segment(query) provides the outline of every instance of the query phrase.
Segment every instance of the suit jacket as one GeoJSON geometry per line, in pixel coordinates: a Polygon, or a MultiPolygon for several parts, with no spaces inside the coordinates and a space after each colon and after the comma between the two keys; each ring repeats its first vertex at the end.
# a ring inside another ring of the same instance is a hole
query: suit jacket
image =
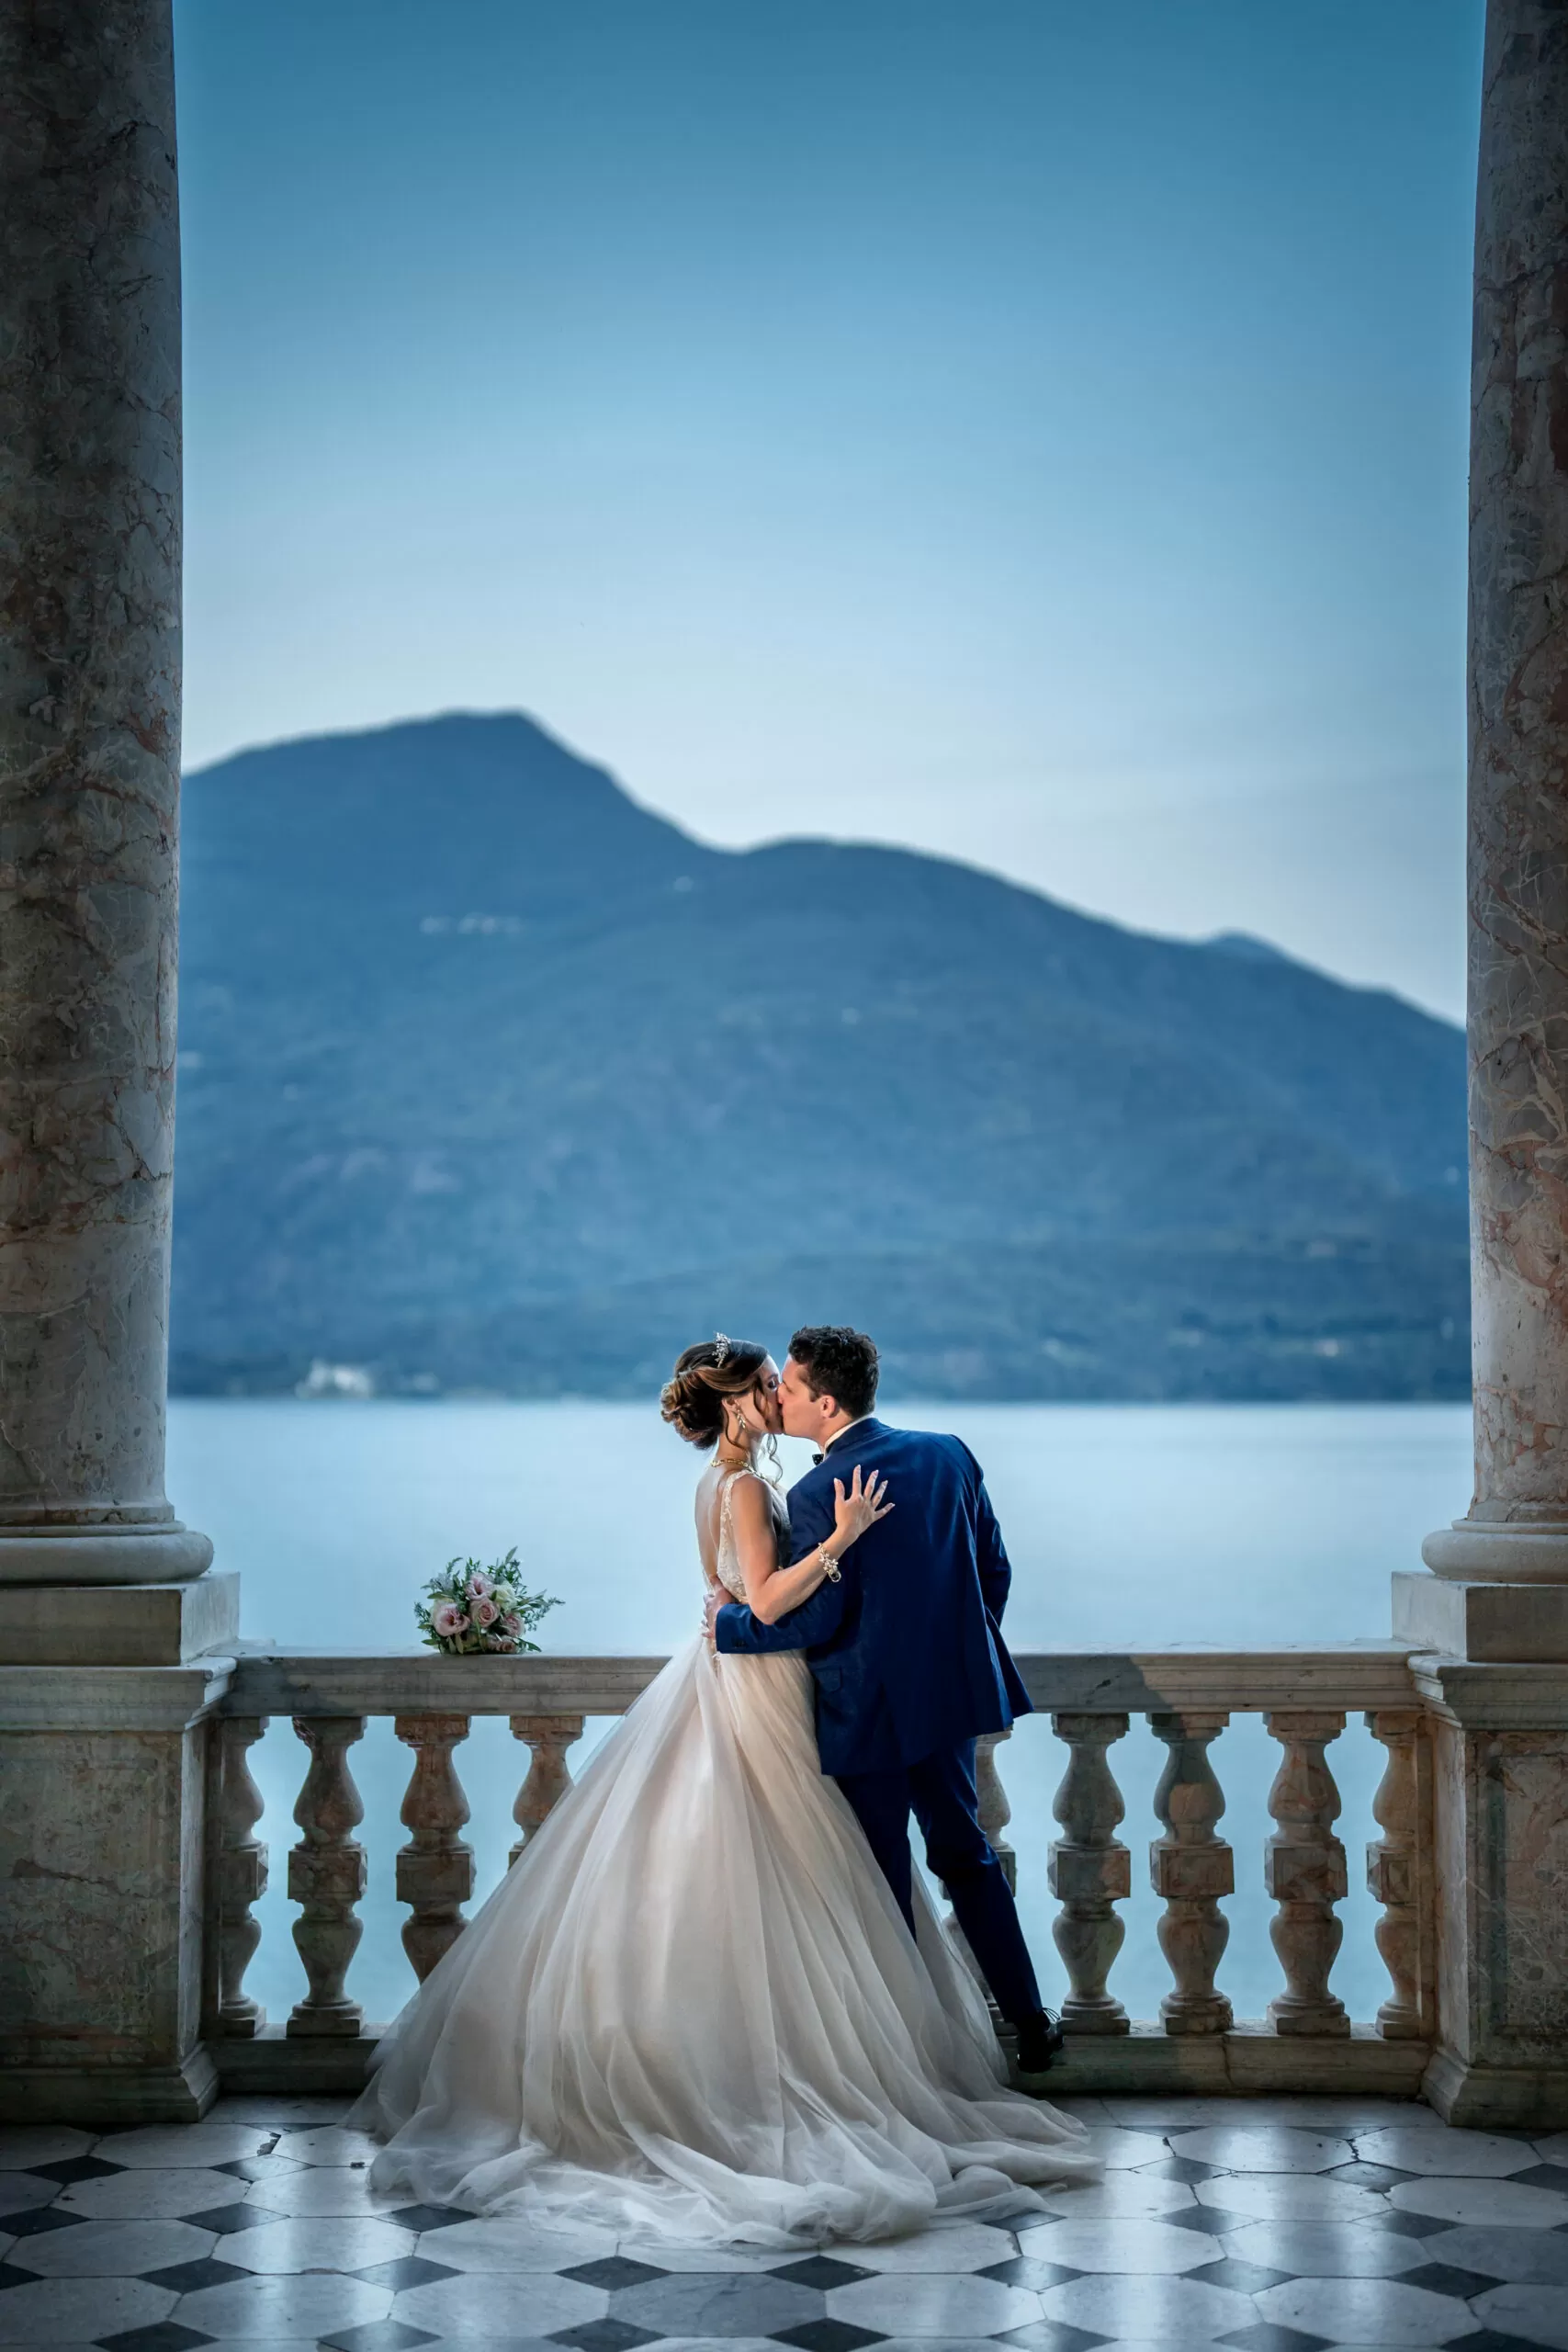
{"type": "Polygon", "coordinates": [[[1010,1583],[1010,1567],[979,1466],[962,1441],[951,1436],[899,1430],[870,1419],[849,1431],[791,1491],[788,1498],[793,1561],[802,1560],[833,1532],[835,1476],[848,1482],[857,1464],[885,1474],[895,1510],[866,1532],[843,1557],[840,1575],[771,1627],[742,1603],[729,1603],[716,1612],[716,1646],[726,1654],[805,1649],[815,1681],[818,1739],[824,1772],[836,1775],[897,1769],[984,1733],[1004,1730],[1032,1705],[998,1630],[1010,1583]]]}

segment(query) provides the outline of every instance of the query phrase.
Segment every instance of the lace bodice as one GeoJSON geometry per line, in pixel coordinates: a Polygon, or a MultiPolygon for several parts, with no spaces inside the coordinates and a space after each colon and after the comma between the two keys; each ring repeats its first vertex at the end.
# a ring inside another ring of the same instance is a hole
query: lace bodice
{"type": "MultiPolygon", "coordinates": [[[[731,1507],[734,1486],[739,1477],[757,1475],[739,1468],[723,1476],[715,1566],[719,1580],[736,1600],[746,1600],[745,1579],[737,1556],[731,1507]]],[[[775,1489],[765,1480],[760,1480],[767,1498],[783,1555],[783,1538],[787,1532],[787,1513],[775,1489]]]]}

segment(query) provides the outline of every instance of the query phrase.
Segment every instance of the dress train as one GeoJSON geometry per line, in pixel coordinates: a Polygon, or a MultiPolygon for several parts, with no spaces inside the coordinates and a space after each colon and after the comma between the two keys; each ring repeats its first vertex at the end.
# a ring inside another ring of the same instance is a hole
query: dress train
{"type": "Polygon", "coordinates": [[[393,2026],[352,2120],[386,2138],[371,2178],[423,2200],[558,2224],[601,2223],[623,2235],[784,2247],[902,2234],[936,2219],[988,2217],[1038,2203],[1037,2188],[1097,2176],[1077,2123],[1010,2089],[986,2003],[916,1876],[917,1943],[910,1936],[846,1799],[818,1770],[808,1668],[800,1654],[716,1658],[700,1638],[671,1658],[393,2026]]]}

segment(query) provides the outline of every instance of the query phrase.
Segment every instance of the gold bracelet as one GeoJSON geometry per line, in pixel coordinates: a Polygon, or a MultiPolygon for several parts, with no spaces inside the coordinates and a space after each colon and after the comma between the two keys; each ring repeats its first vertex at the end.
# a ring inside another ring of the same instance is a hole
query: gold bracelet
{"type": "Polygon", "coordinates": [[[822,1566],[827,1579],[836,1583],[841,1579],[838,1562],[825,1542],[818,1546],[817,1555],[822,1566]]]}

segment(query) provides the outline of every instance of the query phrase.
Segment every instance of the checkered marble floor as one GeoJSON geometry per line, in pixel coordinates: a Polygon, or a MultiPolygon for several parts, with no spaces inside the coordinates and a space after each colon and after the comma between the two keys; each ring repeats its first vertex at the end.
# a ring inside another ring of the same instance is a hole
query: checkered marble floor
{"type": "Polygon", "coordinates": [[[414,2352],[414,2346],[477,2346],[479,2352],[963,2352],[996,2341],[1029,2352],[1088,2352],[1105,2344],[1168,2352],[1217,2345],[1246,2352],[1317,2352],[1317,2347],[1568,2347],[1568,2132],[1537,2140],[1450,2130],[1416,2106],[1319,2099],[1077,2100],[1107,2165],[1103,2185],[1052,2192],[1050,2215],[1021,2214],[1014,2227],[964,2224],[894,2243],[795,2256],[618,2242],[602,2230],[553,2233],[371,2195],[366,2182],[368,2144],[342,2128],[342,2101],[228,2100],[200,2125],[101,2135],[54,2128],[0,2131],[0,2346],[99,2346],[113,2352],[176,2352],[214,2344],[262,2352],[414,2352]]]}

